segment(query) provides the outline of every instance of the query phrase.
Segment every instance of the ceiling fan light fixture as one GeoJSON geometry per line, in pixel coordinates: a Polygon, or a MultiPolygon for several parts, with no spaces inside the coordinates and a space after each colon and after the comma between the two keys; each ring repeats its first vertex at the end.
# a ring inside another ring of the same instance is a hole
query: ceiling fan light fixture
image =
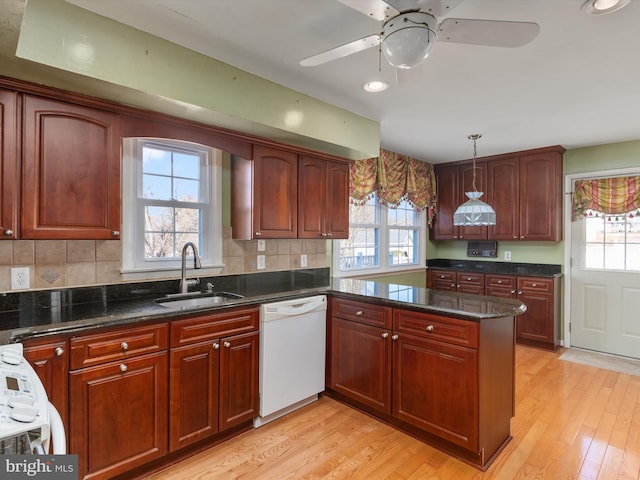
{"type": "Polygon", "coordinates": [[[587,0],[581,7],[583,11],[587,14],[592,15],[597,15],[611,13],[621,9],[630,3],[630,0],[587,0]]]}
{"type": "Polygon", "coordinates": [[[436,31],[436,20],[432,15],[422,12],[408,12],[397,16],[386,22],[383,27],[382,36],[382,52],[389,63],[394,67],[406,69],[412,68],[426,59],[433,48],[434,43],[437,39],[436,31]]]}

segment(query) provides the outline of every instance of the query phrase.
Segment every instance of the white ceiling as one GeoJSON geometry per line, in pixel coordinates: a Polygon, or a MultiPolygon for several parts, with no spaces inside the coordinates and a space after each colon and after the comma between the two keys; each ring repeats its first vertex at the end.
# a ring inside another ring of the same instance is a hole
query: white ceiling
{"type": "Polygon", "coordinates": [[[625,9],[605,15],[589,16],[580,10],[583,0],[464,0],[448,15],[453,17],[537,22],[541,32],[529,45],[514,49],[438,42],[428,59],[418,68],[397,72],[382,59],[381,71],[376,47],[318,67],[300,67],[298,62],[303,58],[379,31],[382,24],[334,0],[67,0],[73,3],[317,98],[380,122],[382,147],[436,163],[472,157],[471,132],[484,134],[478,142],[478,156],[560,144],[566,149],[640,139],[640,67],[639,48],[640,0],[633,0],[625,9]],[[363,92],[363,82],[383,78],[392,84],[387,91],[377,94],[363,92]]]}

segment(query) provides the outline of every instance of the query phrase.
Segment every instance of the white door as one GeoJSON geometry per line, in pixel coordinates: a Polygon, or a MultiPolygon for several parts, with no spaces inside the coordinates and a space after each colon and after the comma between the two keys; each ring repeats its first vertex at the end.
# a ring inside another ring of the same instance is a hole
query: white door
{"type": "Polygon", "coordinates": [[[612,216],[603,218],[591,217],[571,223],[570,314],[571,329],[570,338],[571,346],[631,357],[640,358],[640,217],[612,216]]]}

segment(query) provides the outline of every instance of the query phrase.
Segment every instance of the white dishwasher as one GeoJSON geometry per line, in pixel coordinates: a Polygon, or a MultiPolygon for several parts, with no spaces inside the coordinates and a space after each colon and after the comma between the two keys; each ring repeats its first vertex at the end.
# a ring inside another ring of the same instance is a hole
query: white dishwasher
{"type": "Polygon", "coordinates": [[[327,299],[325,295],[316,296],[262,305],[260,316],[260,402],[259,417],[254,419],[254,427],[258,427],[316,400],[325,387],[326,319],[327,299]]]}

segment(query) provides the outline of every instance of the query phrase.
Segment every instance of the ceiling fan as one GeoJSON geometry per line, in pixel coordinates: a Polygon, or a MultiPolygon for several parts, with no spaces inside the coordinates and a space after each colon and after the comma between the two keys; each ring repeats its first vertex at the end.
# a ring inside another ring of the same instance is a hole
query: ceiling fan
{"type": "Polygon", "coordinates": [[[336,0],[376,20],[384,22],[381,32],[364,37],[301,60],[300,65],[309,67],[323,64],[380,45],[382,53],[391,65],[398,68],[409,69],[425,60],[431,51],[436,40],[446,42],[503,47],[520,47],[532,41],[539,33],[539,25],[532,22],[524,22],[472,19],[447,18],[438,24],[436,18],[447,14],[463,0],[336,0]]]}

